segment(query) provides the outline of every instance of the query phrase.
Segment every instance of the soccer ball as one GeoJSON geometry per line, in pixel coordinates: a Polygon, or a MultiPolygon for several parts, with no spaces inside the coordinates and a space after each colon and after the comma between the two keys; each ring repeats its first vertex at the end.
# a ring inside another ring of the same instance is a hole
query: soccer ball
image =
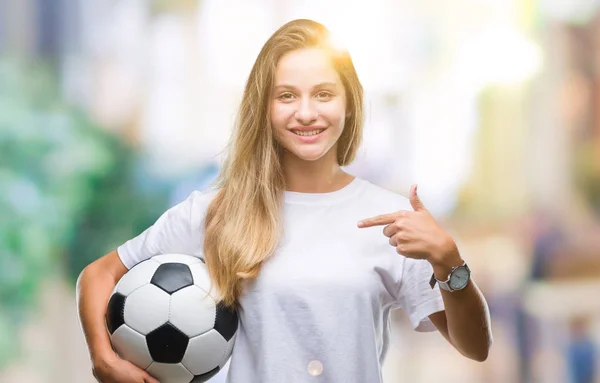
{"type": "Polygon", "coordinates": [[[132,267],[120,280],[114,288],[107,307],[106,322],[113,348],[119,356],[145,370],[162,383],[191,383],[204,382],[217,374],[230,358],[238,327],[238,317],[236,312],[216,303],[214,291],[209,295],[211,284],[207,268],[201,258],[179,254],[165,254],[155,256],[132,267]]]}

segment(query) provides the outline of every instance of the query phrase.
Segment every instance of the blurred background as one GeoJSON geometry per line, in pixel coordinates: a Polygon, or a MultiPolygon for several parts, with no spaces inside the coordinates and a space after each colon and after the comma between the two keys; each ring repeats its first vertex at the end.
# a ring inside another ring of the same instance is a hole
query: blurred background
{"type": "MultiPolygon", "coordinates": [[[[600,0],[401,0],[323,1],[257,0],[1,0],[0,5],[0,383],[81,383],[94,381],[76,314],[74,285],[78,275],[87,264],[144,230],[166,209],[185,198],[192,190],[205,188],[218,173],[246,78],[262,44],[280,25],[294,18],[311,18],[326,24],[349,49],[366,92],[365,140],[357,159],[345,170],[405,196],[410,185],[417,182],[424,203],[456,239],[491,307],[495,343],[488,360],[481,364],[464,359],[436,333],[413,333],[401,311],[394,313],[393,343],[384,368],[385,382],[551,382],[579,383],[600,382],[598,347],[600,343],[600,9],[600,0]]],[[[214,381],[224,382],[225,369],[214,381]]]]}

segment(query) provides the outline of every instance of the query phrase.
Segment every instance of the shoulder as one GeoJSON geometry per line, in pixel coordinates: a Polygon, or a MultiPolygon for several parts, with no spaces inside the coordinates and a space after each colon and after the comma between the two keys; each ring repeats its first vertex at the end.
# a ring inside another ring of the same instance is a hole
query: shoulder
{"type": "Polygon", "coordinates": [[[187,203],[192,209],[202,208],[206,208],[218,193],[218,190],[212,189],[207,189],[203,190],[195,190],[189,194],[189,195],[183,203],[187,203]]]}
{"type": "Polygon", "coordinates": [[[364,201],[375,209],[382,209],[386,210],[393,209],[394,211],[401,210],[412,210],[409,199],[400,193],[400,191],[396,191],[388,187],[375,184],[365,180],[362,181],[366,183],[364,201]]]}
{"type": "Polygon", "coordinates": [[[184,210],[188,215],[192,228],[196,229],[203,226],[205,216],[208,208],[213,199],[215,198],[218,193],[218,189],[205,189],[203,190],[194,190],[181,204],[185,206],[184,210]]]}

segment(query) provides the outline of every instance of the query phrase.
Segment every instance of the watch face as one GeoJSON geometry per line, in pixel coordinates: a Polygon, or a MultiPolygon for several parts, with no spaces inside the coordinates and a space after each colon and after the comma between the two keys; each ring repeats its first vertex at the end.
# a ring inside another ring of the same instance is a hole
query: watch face
{"type": "Polygon", "coordinates": [[[461,266],[454,270],[450,278],[449,284],[452,289],[457,290],[463,289],[467,285],[469,278],[469,270],[465,267],[461,266]]]}

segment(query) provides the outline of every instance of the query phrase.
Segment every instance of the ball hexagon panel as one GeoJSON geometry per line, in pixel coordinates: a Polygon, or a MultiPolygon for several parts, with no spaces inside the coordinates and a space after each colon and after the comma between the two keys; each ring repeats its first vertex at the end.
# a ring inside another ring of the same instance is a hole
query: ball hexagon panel
{"type": "Polygon", "coordinates": [[[175,326],[189,337],[193,337],[206,332],[214,328],[217,311],[214,300],[209,296],[202,289],[195,285],[184,288],[172,294],[170,304],[170,311],[169,322],[175,326]]]}
{"type": "Polygon", "coordinates": [[[183,288],[194,284],[192,275],[188,265],[181,263],[163,263],[157,269],[151,279],[150,283],[160,288],[167,293],[171,294],[183,288]]]}
{"type": "Polygon", "coordinates": [[[216,368],[204,374],[198,375],[193,378],[190,383],[203,383],[207,381],[214,376],[220,371],[219,367],[216,368]]]}
{"type": "Polygon", "coordinates": [[[217,311],[214,329],[220,333],[224,337],[226,341],[230,340],[236,332],[238,327],[238,316],[236,311],[228,308],[221,303],[217,303],[217,311]]]}
{"type": "Polygon", "coordinates": [[[164,363],[178,363],[182,361],[188,347],[189,337],[176,328],[171,323],[167,323],[152,331],[146,336],[146,340],[150,355],[155,362],[164,363]]]}
{"type": "Polygon", "coordinates": [[[115,287],[115,291],[125,296],[127,296],[137,289],[150,283],[152,277],[160,264],[152,259],[148,259],[137,264],[128,271],[119,281],[115,287]]]}
{"type": "Polygon", "coordinates": [[[106,323],[109,333],[112,334],[122,325],[124,324],[124,308],[126,297],[119,293],[114,293],[110,298],[108,304],[106,320],[106,323]]]}
{"type": "Polygon", "coordinates": [[[181,263],[191,265],[196,263],[203,262],[203,260],[197,257],[189,255],[181,254],[165,254],[161,255],[157,255],[151,258],[153,260],[160,264],[169,263],[181,263]]]}
{"type": "Polygon", "coordinates": [[[157,379],[161,383],[175,383],[190,382],[194,377],[183,365],[179,364],[166,364],[157,362],[153,362],[147,370],[148,373],[157,379]]]}
{"type": "Polygon", "coordinates": [[[119,327],[111,337],[111,341],[114,346],[115,350],[120,357],[131,362],[142,369],[146,369],[153,361],[148,349],[145,336],[125,325],[119,327]]]}
{"type": "Polygon", "coordinates": [[[194,284],[199,287],[207,293],[211,292],[210,293],[214,300],[216,297],[215,290],[210,291],[211,287],[211,281],[210,276],[207,267],[202,263],[198,263],[189,266],[193,277],[194,284]]]}
{"type": "Polygon", "coordinates": [[[190,339],[186,352],[181,362],[192,374],[197,375],[205,374],[210,371],[222,361],[223,355],[228,346],[227,342],[216,330],[211,330],[205,333],[190,339]],[[214,352],[219,349],[222,352],[214,352]]]}
{"type": "Polygon", "coordinates": [[[148,284],[134,291],[125,299],[124,314],[124,320],[127,325],[138,332],[144,335],[157,328],[168,321],[169,311],[170,295],[152,284],[148,284]]]}

